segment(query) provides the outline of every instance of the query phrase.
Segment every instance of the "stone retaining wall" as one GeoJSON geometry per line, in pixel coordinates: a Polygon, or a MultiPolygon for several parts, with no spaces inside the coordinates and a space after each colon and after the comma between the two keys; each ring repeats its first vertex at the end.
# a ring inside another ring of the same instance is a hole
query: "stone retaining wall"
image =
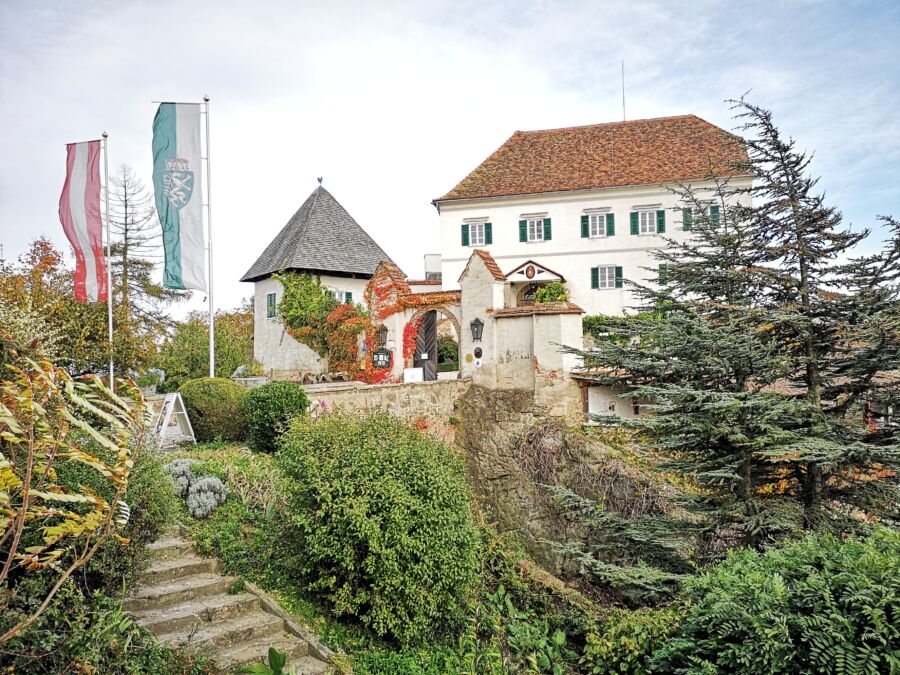
{"type": "Polygon", "coordinates": [[[356,382],[309,385],[303,387],[310,399],[313,413],[335,409],[353,413],[364,413],[384,411],[404,420],[423,431],[427,431],[445,440],[453,441],[457,402],[472,383],[468,380],[440,380],[425,383],[405,384],[367,385],[356,382]]]}

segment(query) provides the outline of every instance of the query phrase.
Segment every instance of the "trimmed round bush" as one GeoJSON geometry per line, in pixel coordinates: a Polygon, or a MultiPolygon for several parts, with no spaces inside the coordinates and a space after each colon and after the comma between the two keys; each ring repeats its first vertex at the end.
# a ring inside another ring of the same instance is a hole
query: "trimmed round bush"
{"type": "Polygon", "coordinates": [[[189,489],[186,500],[188,510],[191,516],[198,519],[205,519],[215,511],[219,506],[225,502],[227,495],[227,491],[223,482],[218,477],[202,477],[193,482],[189,489]]]}
{"type": "Polygon", "coordinates": [[[354,616],[378,634],[412,644],[459,624],[468,595],[476,581],[480,541],[471,510],[471,496],[464,478],[462,461],[449,447],[382,413],[363,419],[331,414],[315,420],[298,417],[283,438],[276,458],[286,478],[289,527],[283,538],[293,550],[284,563],[286,572],[307,580],[311,590],[320,593],[338,615],[354,616]]]}
{"type": "Polygon", "coordinates": [[[900,533],[880,527],[869,538],[841,541],[833,536],[811,537],[795,544],[761,553],[749,550],[739,551],[687,584],[688,610],[678,634],[655,654],[652,672],[673,673],[745,673],[750,674],[795,673],[889,673],[900,666],[900,533]]]}
{"type": "Polygon", "coordinates": [[[248,437],[248,442],[251,448],[259,452],[275,452],[278,436],[283,432],[290,419],[295,416],[305,414],[309,406],[309,399],[301,386],[290,382],[274,382],[251,390],[246,395],[245,403],[248,437]]]}
{"type": "Polygon", "coordinates": [[[225,378],[197,378],[184,383],[178,390],[182,397],[193,429],[198,442],[204,442],[216,439],[237,441],[244,439],[246,430],[244,410],[244,399],[247,391],[242,385],[225,378]]]}

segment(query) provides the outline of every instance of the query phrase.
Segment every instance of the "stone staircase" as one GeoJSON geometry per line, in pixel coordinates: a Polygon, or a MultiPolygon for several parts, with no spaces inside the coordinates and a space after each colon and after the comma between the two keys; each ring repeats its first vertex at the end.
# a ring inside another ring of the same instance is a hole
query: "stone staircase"
{"type": "Polygon", "coordinates": [[[133,615],[137,623],[152,632],[159,641],[208,655],[226,673],[240,666],[265,662],[270,645],[287,655],[287,666],[300,675],[317,675],[329,672],[327,649],[311,641],[283,612],[251,584],[249,593],[238,579],[218,574],[218,560],[198,558],[191,543],[183,537],[180,527],[176,526],[150,547],[153,557],[152,565],[140,576],[138,585],[124,603],[124,608],[133,615]]]}

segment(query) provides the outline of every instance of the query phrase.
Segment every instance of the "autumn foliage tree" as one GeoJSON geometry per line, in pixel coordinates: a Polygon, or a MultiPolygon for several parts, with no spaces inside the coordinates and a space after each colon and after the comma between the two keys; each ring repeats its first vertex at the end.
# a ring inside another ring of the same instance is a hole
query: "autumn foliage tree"
{"type": "MultiPolygon", "coordinates": [[[[73,270],[65,265],[63,254],[46,238],[35,239],[27,251],[14,262],[0,260],[0,301],[4,312],[25,316],[37,315],[48,332],[54,334],[58,359],[57,364],[73,375],[106,372],[109,358],[109,348],[106,302],[80,303],[74,299],[73,270]]],[[[138,371],[144,368],[155,347],[155,336],[130,329],[121,303],[114,303],[114,359],[120,372],[138,371]]]]}

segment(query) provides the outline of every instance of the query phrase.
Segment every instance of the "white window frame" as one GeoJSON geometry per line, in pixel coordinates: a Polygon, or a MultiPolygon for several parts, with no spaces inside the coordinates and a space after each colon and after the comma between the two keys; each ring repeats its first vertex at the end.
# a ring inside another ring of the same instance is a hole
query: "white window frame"
{"type": "Polygon", "coordinates": [[[526,218],[527,236],[527,241],[530,243],[544,242],[544,218],[526,218]]]}
{"type": "Polygon", "coordinates": [[[485,222],[472,222],[468,223],[469,233],[469,246],[472,247],[485,245],[485,222]]]}
{"type": "Polygon", "coordinates": [[[615,276],[616,265],[601,265],[597,267],[598,271],[598,290],[601,290],[616,289],[616,274],[615,276]]]}
{"type": "Polygon", "coordinates": [[[607,236],[606,223],[607,217],[607,213],[604,212],[600,213],[592,213],[588,214],[589,224],[589,238],[603,238],[607,236]],[[597,231],[595,234],[595,224],[597,227],[597,231]]]}
{"type": "Polygon", "coordinates": [[[657,214],[656,210],[638,210],[639,218],[639,226],[638,230],[640,236],[653,235],[658,234],[657,214]],[[647,231],[645,231],[645,216],[649,221],[649,227],[647,231]]]}

